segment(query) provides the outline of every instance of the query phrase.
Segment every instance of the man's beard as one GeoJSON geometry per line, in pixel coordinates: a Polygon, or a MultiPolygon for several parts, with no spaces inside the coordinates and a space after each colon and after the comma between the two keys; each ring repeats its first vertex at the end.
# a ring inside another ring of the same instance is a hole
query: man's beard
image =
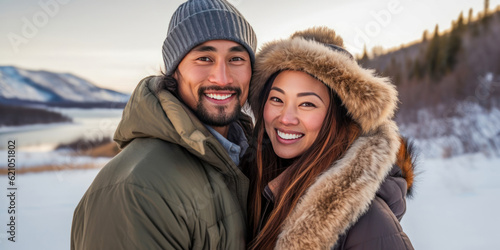
{"type": "Polygon", "coordinates": [[[207,125],[217,127],[221,127],[226,126],[237,120],[240,116],[241,112],[241,106],[239,100],[241,93],[241,89],[236,87],[222,87],[213,86],[209,87],[201,87],[198,91],[199,97],[199,101],[196,108],[195,113],[200,120],[202,122],[207,125]],[[227,90],[234,91],[236,100],[237,100],[235,106],[231,112],[226,111],[232,107],[225,105],[218,107],[216,113],[210,113],[203,104],[204,102],[204,92],[207,90],[227,90]]]}

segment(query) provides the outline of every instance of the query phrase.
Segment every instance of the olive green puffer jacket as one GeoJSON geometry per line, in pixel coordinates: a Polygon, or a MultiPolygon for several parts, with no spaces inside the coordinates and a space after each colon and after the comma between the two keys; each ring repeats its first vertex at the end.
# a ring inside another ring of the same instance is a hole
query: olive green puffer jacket
{"type": "MultiPolygon", "coordinates": [[[[243,249],[245,245],[246,202],[249,182],[242,172],[238,169],[222,146],[187,107],[167,91],[163,90],[156,94],[151,90],[154,83],[160,81],[161,77],[148,77],[141,81],[124,110],[122,119],[115,134],[115,141],[124,149],[101,170],[75,209],[71,234],[71,249],[243,249]]],[[[250,123],[249,117],[239,120],[241,127],[248,127],[250,123]]]]}

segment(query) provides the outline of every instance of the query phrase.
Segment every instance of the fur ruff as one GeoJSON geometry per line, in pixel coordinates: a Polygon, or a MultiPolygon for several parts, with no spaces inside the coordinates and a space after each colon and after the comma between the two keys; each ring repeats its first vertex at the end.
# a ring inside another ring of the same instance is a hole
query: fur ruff
{"type": "Polygon", "coordinates": [[[320,176],[301,198],[297,205],[285,221],[275,249],[329,249],[334,246],[340,236],[349,228],[366,212],[375,196],[378,189],[395,162],[397,153],[400,148],[400,140],[398,130],[394,122],[388,120],[369,135],[362,136],[351,146],[342,159],[334,163],[330,169],[320,176]]]}
{"type": "Polygon", "coordinates": [[[409,138],[401,137],[400,138],[401,145],[397,155],[397,159],[395,164],[401,169],[401,177],[405,179],[407,183],[407,197],[412,198],[414,193],[413,191],[414,187],[414,182],[416,174],[415,172],[415,168],[417,165],[418,153],[417,155],[415,147],[413,142],[408,139],[409,138]]]}
{"type": "Polygon", "coordinates": [[[289,70],[302,71],[312,75],[335,91],[354,120],[359,123],[364,133],[375,129],[393,116],[396,108],[397,100],[397,91],[388,78],[376,76],[374,71],[362,68],[345,53],[331,49],[324,44],[327,43],[342,46],[342,39],[336,36],[333,31],[325,28],[316,28],[294,34],[291,39],[275,41],[265,44],[257,56],[254,73],[250,87],[250,94],[249,101],[255,113],[258,109],[259,97],[266,82],[272,74],[282,70],[289,70]]]}

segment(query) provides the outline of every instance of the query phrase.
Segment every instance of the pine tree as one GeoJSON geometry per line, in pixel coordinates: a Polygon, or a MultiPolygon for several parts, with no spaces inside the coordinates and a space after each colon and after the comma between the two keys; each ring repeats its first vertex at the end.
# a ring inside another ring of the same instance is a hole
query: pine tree
{"type": "Polygon", "coordinates": [[[484,14],[483,18],[487,18],[487,17],[489,14],[489,0],[485,0],[484,5],[484,14]]]}
{"type": "Polygon", "coordinates": [[[482,19],[483,24],[487,27],[488,26],[489,18],[489,0],[485,0],[484,3],[484,11],[482,19]]]}
{"type": "Polygon", "coordinates": [[[434,34],[429,44],[428,44],[426,53],[425,58],[425,64],[427,65],[428,71],[432,77],[436,78],[438,75],[439,70],[441,67],[441,51],[440,53],[441,44],[438,25],[435,26],[434,34]]]}
{"type": "Polygon", "coordinates": [[[364,60],[369,60],[369,57],[368,56],[366,44],[364,46],[363,55],[361,59],[364,60]]]}
{"type": "Polygon", "coordinates": [[[426,29],[423,33],[422,38],[422,42],[425,42],[423,43],[427,42],[428,32],[426,29]]]}
{"type": "Polygon", "coordinates": [[[463,32],[465,29],[465,24],[463,14],[463,12],[460,12],[458,19],[457,18],[456,28],[459,33],[463,33],[463,32]]]}
{"type": "Polygon", "coordinates": [[[473,9],[471,8],[469,9],[468,24],[468,29],[471,30],[472,35],[475,37],[477,37],[479,34],[479,30],[478,23],[474,21],[473,13],[473,9]]]}
{"type": "Polygon", "coordinates": [[[457,60],[457,56],[462,44],[461,37],[463,26],[461,26],[459,21],[457,21],[457,23],[452,22],[452,28],[449,34],[448,33],[448,38],[446,44],[446,51],[444,61],[444,70],[449,71],[453,70],[457,60]]]}
{"type": "Polygon", "coordinates": [[[364,46],[363,53],[362,57],[358,60],[358,63],[362,65],[366,64],[369,60],[369,59],[367,51],[366,44],[364,46]]]}
{"type": "Polygon", "coordinates": [[[470,26],[472,24],[473,20],[473,9],[471,8],[470,7],[469,11],[467,24],[470,26]]]}

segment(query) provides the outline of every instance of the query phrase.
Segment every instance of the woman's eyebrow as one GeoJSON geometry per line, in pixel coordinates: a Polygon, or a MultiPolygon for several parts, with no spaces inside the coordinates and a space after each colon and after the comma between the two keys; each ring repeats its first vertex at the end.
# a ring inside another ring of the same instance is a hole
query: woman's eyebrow
{"type": "MultiPolygon", "coordinates": [[[[324,102],[322,98],[317,94],[313,92],[302,92],[297,94],[297,97],[310,96],[310,95],[318,97],[322,102],[324,102]]],[[[283,94],[285,94],[285,91],[282,89],[278,87],[272,87],[271,90],[274,90],[279,92],[283,94]]]]}
{"type": "Polygon", "coordinates": [[[271,90],[274,90],[279,92],[283,94],[285,94],[285,91],[280,88],[276,87],[272,87],[271,90]]]}
{"type": "Polygon", "coordinates": [[[312,95],[317,97],[323,102],[322,98],[317,94],[313,92],[301,92],[303,93],[298,93],[297,96],[300,97],[312,95]]]}

